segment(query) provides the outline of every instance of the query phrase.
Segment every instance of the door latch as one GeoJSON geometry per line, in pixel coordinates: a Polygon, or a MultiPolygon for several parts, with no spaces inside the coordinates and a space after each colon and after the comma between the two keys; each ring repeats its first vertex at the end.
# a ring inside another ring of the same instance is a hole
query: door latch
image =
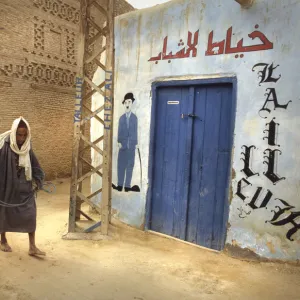
{"type": "Polygon", "coordinates": [[[186,117],[195,118],[199,117],[198,116],[190,113],[191,114],[181,114],[181,117],[182,119],[186,117]]]}
{"type": "Polygon", "coordinates": [[[192,118],[196,118],[198,116],[193,114],[188,114],[188,116],[192,118]]]}

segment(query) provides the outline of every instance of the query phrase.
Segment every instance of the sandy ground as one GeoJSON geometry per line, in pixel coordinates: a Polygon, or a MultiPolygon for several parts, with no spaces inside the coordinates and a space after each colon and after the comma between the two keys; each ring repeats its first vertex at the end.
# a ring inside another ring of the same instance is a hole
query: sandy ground
{"type": "Polygon", "coordinates": [[[43,250],[47,251],[47,257],[43,259],[35,259],[27,255],[28,247],[27,236],[23,234],[8,234],[14,253],[0,253],[0,300],[53,300],[65,299],[96,300],[151,300],[184,299],[188,300],[203,299],[225,299],[270,299],[274,300],[279,299],[300,300],[300,267],[286,264],[251,262],[242,261],[174,241],[125,227],[118,229],[118,235],[111,240],[99,241],[68,241],[60,239],[67,229],[69,192],[68,181],[57,185],[58,189],[55,195],[40,194],[38,200],[38,229],[37,234],[38,246],[43,250]]]}

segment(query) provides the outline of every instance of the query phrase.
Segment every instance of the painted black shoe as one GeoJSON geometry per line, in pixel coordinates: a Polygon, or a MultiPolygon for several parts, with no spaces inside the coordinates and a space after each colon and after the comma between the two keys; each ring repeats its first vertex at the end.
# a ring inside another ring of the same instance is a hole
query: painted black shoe
{"type": "Polygon", "coordinates": [[[136,185],[131,188],[132,192],[140,192],[140,190],[139,186],[136,185]]]}
{"type": "Polygon", "coordinates": [[[122,186],[117,186],[113,184],[112,183],[112,188],[120,192],[124,189],[123,188],[122,186]]]}
{"type": "Polygon", "coordinates": [[[140,192],[140,190],[139,186],[136,185],[130,188],[126,187],[125,188],[125,192],[140,192]]]}

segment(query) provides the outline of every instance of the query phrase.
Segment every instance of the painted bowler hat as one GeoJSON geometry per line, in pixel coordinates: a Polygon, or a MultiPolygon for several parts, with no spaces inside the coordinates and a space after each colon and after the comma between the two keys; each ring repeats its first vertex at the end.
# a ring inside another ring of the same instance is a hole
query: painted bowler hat
{"type": "Polygon", "coordinates": [[[122,103],[123,105],[125,101],[128,100],[132,100],[133,103],[135,100],[133,93],[127,93],[125,96],[123,102],[122,103]]]}

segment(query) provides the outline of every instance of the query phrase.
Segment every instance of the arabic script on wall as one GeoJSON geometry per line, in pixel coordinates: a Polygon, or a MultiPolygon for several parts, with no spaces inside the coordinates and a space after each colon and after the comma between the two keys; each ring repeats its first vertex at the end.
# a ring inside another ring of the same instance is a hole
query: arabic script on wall
{"type": "MultiPolygon", "coordinates": [[[[253,45],[244,46],[244,39],[239,40],[236,46],[232,46],[232,40],[233,30],[232,25],[227,31],[225,40],[214,42],[214,31],[210,32],[208,37],[207,48],[205,52],[205,56],[210,56],[228,54],[235,54],[235,58],[243,58],[244,54],[243,53],[255,51],[263,51],[273,49],[273,43],[260,31],[258,31],[259,25],[255,25],[255,30],[247,36],[253,40],[260,40],[260,43],[253,45]]],[[[165,37],[163,42],[162,51],[156,56],[151,57],[148,61],[157,63],[162,60],[166,60],[170,63],[173,59],[193,58],[197,57],[198,53],[199,30],[193,33],[189,31],[187,40],[186,45],[181,38],[178,43],[178,47],[182,47],[174,55],[172,51],[169,52],[168,45],[168,36],[165,37]]]]}

